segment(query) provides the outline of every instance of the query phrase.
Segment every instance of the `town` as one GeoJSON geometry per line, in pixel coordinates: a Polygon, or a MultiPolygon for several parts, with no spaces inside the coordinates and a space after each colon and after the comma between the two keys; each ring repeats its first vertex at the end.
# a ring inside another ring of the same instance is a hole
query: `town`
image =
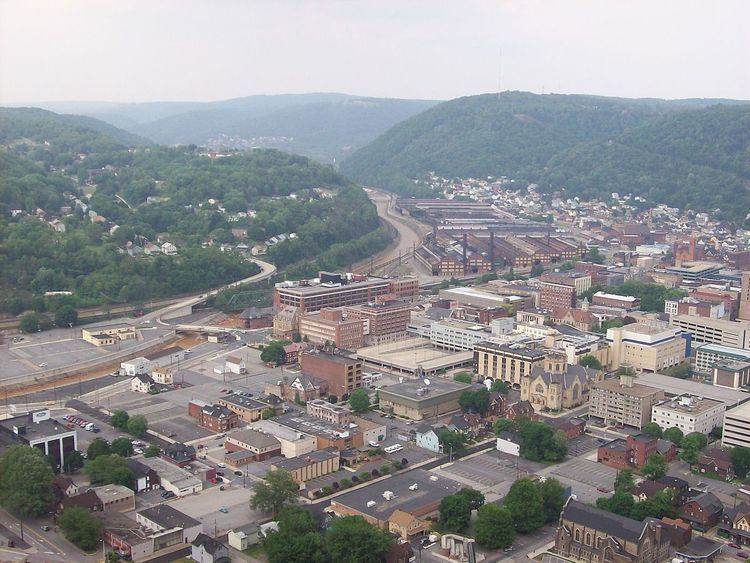
{"type": "MultiPolygon", "coordinates": [[[[40,475],[33,484],[13,483],[19,491],[6,502],[0,534],[19,559],[42,553],[46,560],[82,559],[99,549],[110,560],[172,560],[189,555],[195,560],[295,560],[297,550],[316,549],[298,539],[299,517],[320,523],[332,550],[358,550],[344,536],[359,533],[363,548],[388,561],[598,560],[603,561],[720,561],[722,557],[747,556],[750,491],[742,486],[750,468],[750,281],[746,231],[731,232],[709,216],[660,207],[640,211],[629,196],[613,198],[617,205],[539,199],[532,185],[524,192],[505,179],[446,181],[433,176],[431,189],[442,190],[442,199],[392,200],[388,210],[395,229],[418,225],[426,235],[419,246],[357,269],[357,273],[321,272],[315,279],[275,282],[271,303],[223,312],[205,305],[206,294],[143,314],[34,334],[7,333],[2,355],[5,402],[1,427],[3,486],[27,471],[40,475]]],[[[259,259],[260,277],[271,267],[259,259]]]]}

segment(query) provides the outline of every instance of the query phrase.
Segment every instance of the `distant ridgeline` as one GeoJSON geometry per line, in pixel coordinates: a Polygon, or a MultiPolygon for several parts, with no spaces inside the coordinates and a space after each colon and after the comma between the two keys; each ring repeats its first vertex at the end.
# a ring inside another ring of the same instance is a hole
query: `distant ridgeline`
{"type": "Polygon", "coordinates": [[[727,100],[684,100],[628,99],[573,95],[538,95],[521,92],[508,92],[455,99],[435,106],[395,126],[341,163],[341,171],[355,181],[409,195],[424,196],[427,187],[413,182],[431,171],[445,177],[466,177],[507,176],[521,182],[538,184],[544,192],[565,191],[565,195],[608,200],[612,192],[639,195],[652,202],[703,211],[720,210],[719,217],[743,221],[750,208],[750,103],[727,100]]]}

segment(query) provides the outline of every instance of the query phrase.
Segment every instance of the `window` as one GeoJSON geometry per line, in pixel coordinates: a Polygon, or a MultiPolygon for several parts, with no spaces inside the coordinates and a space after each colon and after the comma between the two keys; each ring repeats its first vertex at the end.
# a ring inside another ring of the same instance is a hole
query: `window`
{"type": "Polygon", "coordinates": [[[580,530],[576,529],[575,532],[575,540],[576,542],[580,542],[580,530]]]}
{"type": "Polygon", "coordinates": [[[586,545],[591,545],[591,535],[590,533],[586,533],[585,540],[586,545]]]}

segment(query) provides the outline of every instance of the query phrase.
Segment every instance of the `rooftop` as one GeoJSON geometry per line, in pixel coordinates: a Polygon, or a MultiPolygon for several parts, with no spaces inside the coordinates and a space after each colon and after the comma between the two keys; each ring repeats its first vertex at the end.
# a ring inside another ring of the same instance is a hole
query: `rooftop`
{"type": "Polygon", "coordinates": [[[537,349],[528,347],[521,342],[517,343],[507,344],[508,343],[501,344],[488,341],[476,343],[475,348],[479,348],[499,351],[513,354],[534,360],[544,358],[546,355],[545,351],[541,349],[537,349]]]}
{"type": "Polygon", "coordinates": [[[189,528],[201,525],[199,521],[181,512],[168,504],[159,504],[149,508],[137,512],[142,516],[164,529],[183,528],[189,528]]]}
{"type": "Polygon", "coordinates": [[[330,361],[346,365],[361,363],[358,359],[345,356],[338,354],[332,354],[319,351],[315,350],[307,353],[302,353],[300,357],[301,361],[305,356],[316,356],[321,359],[330,361]]]}
{"type": "Polygon", "coordinates": [[[232,393],[219,398],[220,401],[247,409],[264,409],[269,407],[269,405],[255,399],[239,393],[232,393]]]}
{"type": "Polygon", "coordinates": [[[709,343],[705,343],[695,347],[696,354],[700,352],[716,354],[727,356],[740,361],[746,361],[750,360],[750,350],[746,350],[738,348],[709,343]]]}
{"type": "Polygon", "coordinates": [[[256,448],[264,448],[280,445],[279,441],[272,435],[251,428],[230,433],[227,437],[256,448]]]}
{"type": "Polygon", "coordinates": [[[605,533],[614,537],[633,542],[638,541],[644,529],[646,522],[641,522],[600,509],[572,499],[565,506],[562,518],[605,533]]]}
{"type": "Polygon", "coordinates": [[[637,381],[641,384],[649,387],[663,390],[667,395],[674,396],[689,394],[696,396],[700,396],[723,402],[729,407],[733,406],[745,401],[749,398],[748,394],[741,391],[688,380],[671,377],[656,373],[643,373],[638,376],[637,381]]]}
{"type": "Polygon", "coordinates": [[[700,396],[695,396],[689,395],[683,395],[658,403],[654,408],[660,408],[683,413],[690,413],[694,415],[723,406],[722,402],[700,396]]]}
{"type": "Polygon", "coordinates": [[[127,487],[113,484],[96,487],[91,488],[97,495],[103,503],[113,502],[119,499],[131,497],[135,494],[133,490],[127,487]]]}
{"type": "Polygon", "coordinates": [[[380,389],[381,398],[386,394],[419,400],[428,397],[432,397],[455,392],[472,389],[473,385],[436,377],[429,380],[429,386],[422,379],[418,379],[406,381],[393,385],[385,386],[380,389]]]}
{"type": "Polygon", "coordinates": [[[193,475],[185,469],[183,469],[172,463],[157,457],[151,458],[144,458],[139,461],[152,469],[159,475],[160,479],[164,479],[181,489],[201,484],[201,480],[193,475]]]}
{"type": "Polygon", "coordinates": [[[618,392],[626,395],[638,397],[647,397],[660,392],[660,389],[652,387],[635,382],[630,386],[622,385],[619,378],[615,378],[611,379],[608,379],[598,382],[592,384],[592,389],[601,389],[614,392],[618,392]]]}
{"type": "Polygon", "coordinates": [[[277,423],[272,420],[260,420],[251,424],[253,428],[274,436],[278,439],[284,440],[288,442],[294,442],[309,439],[313,437],[311,434],[299,431],[293,428],[277,423]]]}
{"type": "Polygon", "coordinates": [[[327,422],[305,414],[288,413],[274,418],[274,422],[297,431],[317,436],[334,437],[346,437],[359,432],[359,430],[355,428],[344,427],[327,422]]]}
{"type": "Polygon", "coordinates": [[[339,452],[337,448],[328,448],[320,450],[313,451],[306,454],[273,462],[273,465],[278,468],[292,471],[306,466],[311,463],[319,463],[334,458],[339,457],[339,452]]]}
{"type": "Polygon", "coordinates": [[[0,428],[11,434],[16,435],[14,428],[19,429],[24,426],[25,430],[22,436],[27,440],[32,441],[50,437],[56,437],[62,435],[72,435],[76,433],[76,429],[69,429],[55,419],[51,418],[44,419],[37,422],[33,422],[33,413],[28,413],[5,419],[0,421],[0,428]]]}

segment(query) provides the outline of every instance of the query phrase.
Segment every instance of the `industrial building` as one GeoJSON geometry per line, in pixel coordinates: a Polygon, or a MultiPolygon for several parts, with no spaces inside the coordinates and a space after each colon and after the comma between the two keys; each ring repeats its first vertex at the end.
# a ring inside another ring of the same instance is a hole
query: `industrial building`
{"type": "Polygon", "coordinates": [[[379,389],[380,408],[400,416],[414,420],[422,420],[426,418],[439,416],[457,411],[459,407],[458,399],[466,391],[472,389],[471,385],[444,379],[435,378],[426,381],[418,380],[407,381],[379,389]]]}

